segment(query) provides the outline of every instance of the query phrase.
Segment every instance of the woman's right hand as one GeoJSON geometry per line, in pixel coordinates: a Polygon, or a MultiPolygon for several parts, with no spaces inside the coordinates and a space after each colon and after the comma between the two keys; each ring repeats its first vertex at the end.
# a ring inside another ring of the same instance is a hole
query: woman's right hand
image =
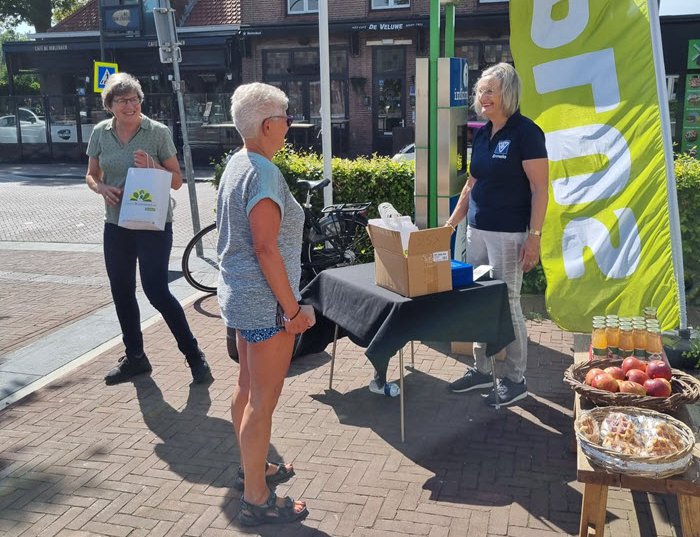
{"type": "Polygon", "coordinates": [[[113,206],[117,205],[120,201],[123,193],[123,189],[107,185],[101,182],[98,182],[97,187],[97,193],[103,197],[107,205],[113,206]]]}
{"type": "Polygon", "coordinates": [[[296,335],[304,332],[315,324],[315,313],[312,305],[301,305],[299,313],[292,319],[284,323],[284,327],[286,332],[296,335]]]}

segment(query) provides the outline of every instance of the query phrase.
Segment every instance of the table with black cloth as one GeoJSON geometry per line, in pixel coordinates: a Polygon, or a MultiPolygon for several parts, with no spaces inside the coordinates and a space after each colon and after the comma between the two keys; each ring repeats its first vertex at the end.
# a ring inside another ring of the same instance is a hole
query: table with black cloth
{"type": "MultiPolygon", "coordinates": [[[[319,314],[333,323],[357,345],[366,348],[365,354],[378,372],[380,380],[386,381],[386,374],[390,358],[402,349],[406,343],[417,340],[449,342],[456,341],[474,341],[485,342],[487,356],[493,356],[515,339],[509,307],[507,287],[504,282],[496,280],[477,282],[468,287],[412,298],[407,298],[375,284],[373,263],[324,270],[302,292],[303,302],[314,306],[319,314]]],[[[403,410],[403,386],[401,394],[403,410]]]]}

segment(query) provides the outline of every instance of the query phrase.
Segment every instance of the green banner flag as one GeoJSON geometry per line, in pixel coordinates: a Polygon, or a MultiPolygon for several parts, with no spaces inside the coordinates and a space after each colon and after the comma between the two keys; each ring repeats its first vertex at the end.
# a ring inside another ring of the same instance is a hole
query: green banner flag
{"type": "Polygon", "coordinates": [[[550,165],[550,198],[542,239],[542,261],[547,279],[546,303],[551,318],[565,330],[589,332],[592,316],[607,314],[638,316],[646,306],[655,306],[663,329],[678,326],[680,318],[679,297],[673,269],[665,161],[647,0],[569,0],[521,0],[510,3],[511,46],[516,68],[523,81],[522,112],[537,122],[546,134],[550,165]]]}

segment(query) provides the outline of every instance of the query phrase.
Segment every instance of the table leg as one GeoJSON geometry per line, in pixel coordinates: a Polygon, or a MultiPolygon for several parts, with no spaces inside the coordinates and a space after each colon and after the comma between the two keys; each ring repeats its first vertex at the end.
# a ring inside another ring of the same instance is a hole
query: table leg
{"type": "Polygon", "coordinates": [[[336,353],[336,349],[338,334],[339,329],[336,323],[334,331],[334,335],[332,351],[332,356],[330,372],[329,390],[332,390],[333,377],[334,373],[334,365],[336,353]]]}
{"type": "Polygon", "coordinates": [[[585,483],[584,492],[582,502],[579,537],[604,537],[605,524],[608,490],[609,486],[589,483],[585,483]]]}
{"type": "Polygon", "coordinates": [[[678,494],[677,497],[678,504],[681,523],[681,528],[683,537],[696,537],[700,536],[700,497],[682,494],[678,494]]]}
{"type": "Polygon", "coordinates": [[[412,341],[410,342],[411,348],[411,358],[412,368],[415,368],[414,355],[414,342],[412,341]]]}
{"type": "Polygon", "coordinates": [[[400,417],[401,439],[401,443],[405,442],[405,433],[404,426],[405,428],[404,413],[404,382],[403,359],[403,351],[401,348],[399,351],[399,355],[400,385],[400,417]]]}
{"type": "Polygon", "coordinates": [[[498,404],[499,400],[496,393],[497,381],[495,358],[495,356],[491,356],[490,358],[491,362],[492,372],[493,387],[494,393],[496,396],[496,402],[495,409],[498,410],[500,409],[500,405],[498,404]]]}

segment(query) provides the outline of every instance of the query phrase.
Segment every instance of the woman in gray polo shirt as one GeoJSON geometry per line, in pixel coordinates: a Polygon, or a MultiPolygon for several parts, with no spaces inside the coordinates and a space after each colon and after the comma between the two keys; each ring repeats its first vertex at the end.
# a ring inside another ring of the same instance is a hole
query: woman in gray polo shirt
{"type": "Polygon", "coordinates": [[[291,478],[295,472],[290,464],[272,464],[265,461],[270,442],[272,418],[291,359],[295,335],[303,332],[314,324],[313,308],[299,305],[300,261],[304,215],[303,210],[292,195],[281,172],[270,160],[282,146],[292,118],[287,116],[288,98],[280,89],[266,84],[255,83],[239,86],[232,96],[231,112],[234,123],[244,141],[244,147],[230,159],[222,175],[217,204],[218,251],[220,259],[219,304],[229,337],[236,337],[240,368],[231,406],[232,418],[240,450],[244,491],[238,520],[245,525],[292,522],[308,515],[305,502],[275,497],[274,486],[291,478]]]}
{"type": "Polygon", "coordinates": [[[123,336],[126,354],[104,379],[108,385],[123,382],[138,374],[149,372],[153,369],[145,354],[138,303],[136,297],[136,267],[138,263],[142,286],[150,303],[162,314],[189,366],[195,383],[205,383],[213,380],[208,364],[191,331],[181,305],[171,293],[168,286],[168,267],[173,238],[172,231],[172,206],[169,210],[164,231],[134,230],[118,227],[118,222],[122,196],[128,167],[146,167],[164,169],[172,173],[171,187],[179,190],[183,181],[169,129],[164,125],[150,119],[141,113],[143,92],[137,79],[124,72],[110,76],[102,94],[103,105],[114,117],[97,124],[91,135],[87,151],[89,158],[86,180],[88,187],[103,197],[105,204],[104,257],[112,295],[123,336]]]}

